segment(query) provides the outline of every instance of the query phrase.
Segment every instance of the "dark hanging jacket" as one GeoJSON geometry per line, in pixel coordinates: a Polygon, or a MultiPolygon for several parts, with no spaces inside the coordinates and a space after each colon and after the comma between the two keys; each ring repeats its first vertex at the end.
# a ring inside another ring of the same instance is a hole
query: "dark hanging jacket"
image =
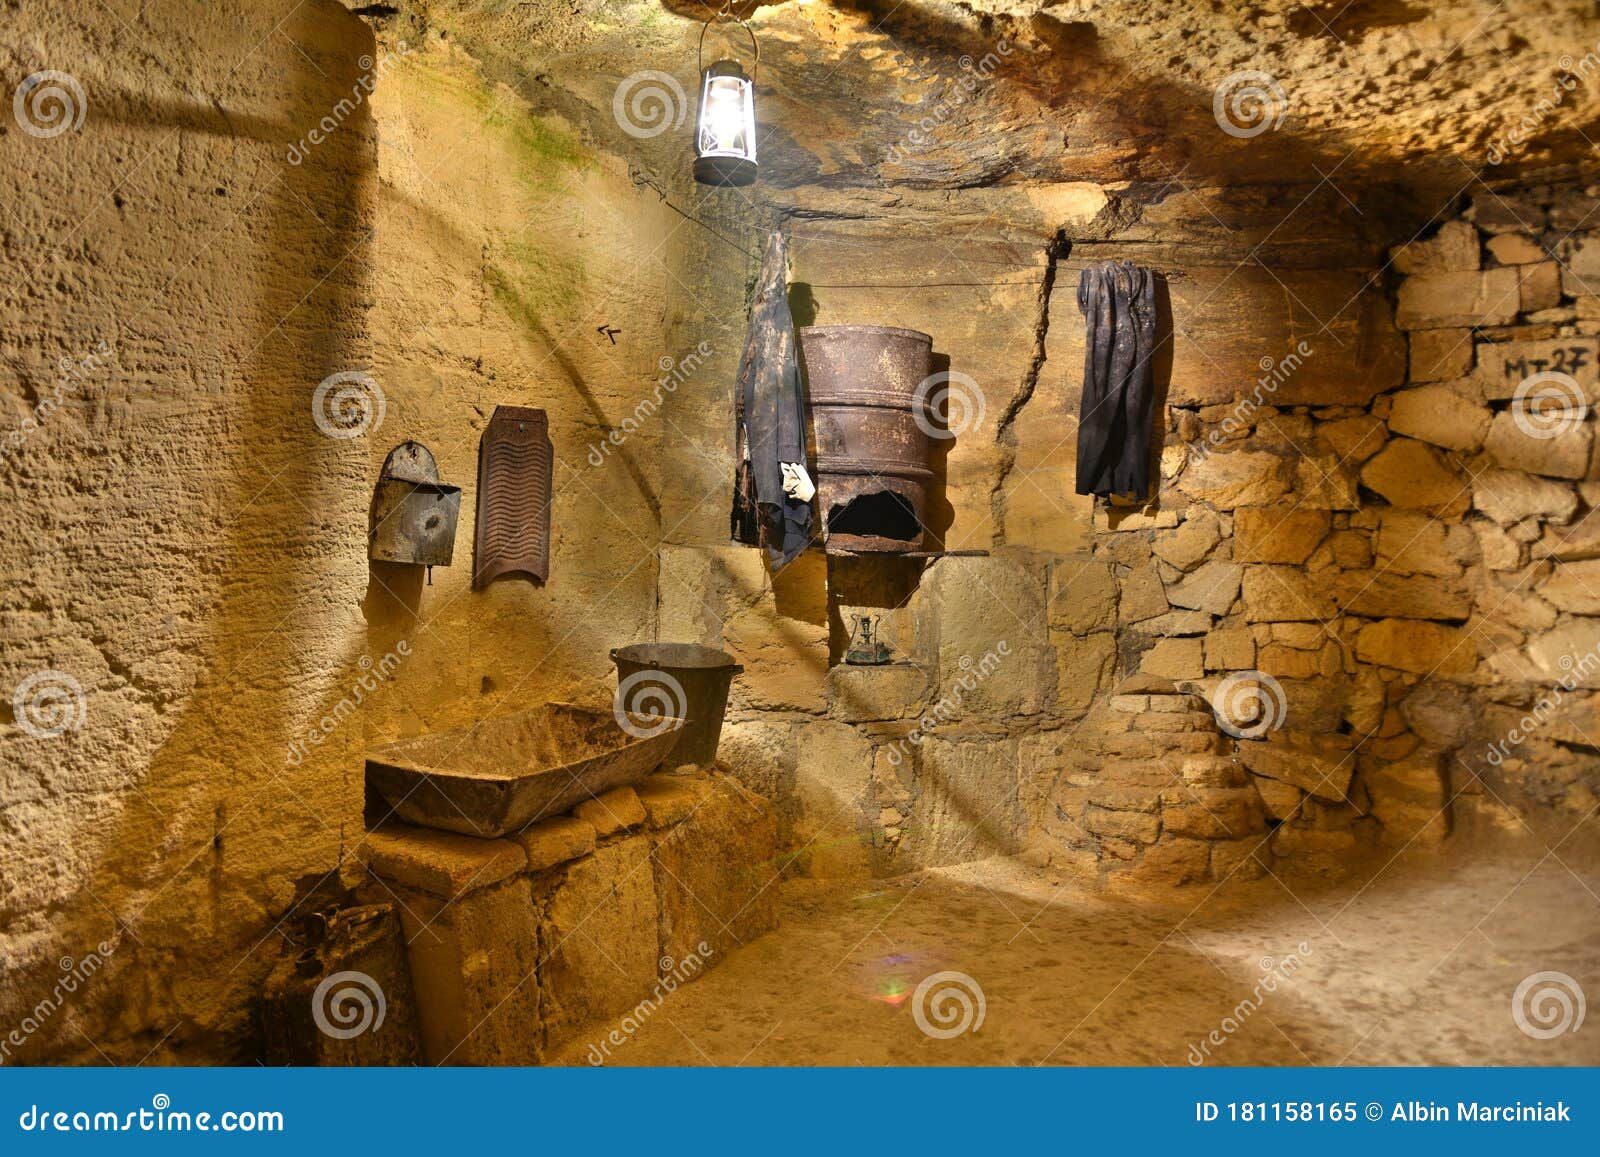
{"type": "Polygon", "coordinates": [[[1078,436],[1076,489],[1079,494],[1149,496],[1154,390],[1151,364],[1155,346],[1155,274],[1126,261],[1103,261],[1082,270],[1077,297],[1086,322],[1086,351],[1078,436]]]}
{"type": "Polygon", "coordinates": [[[787,297],[787,245],[781,233],[773,232],[767,242],[749,315],[749,328],[740,364],[736,392],[736,473],[731,524],[734,541],[763,546],[774,569],[784,566],[805,549],[812,537],[813,506],[784,493],[782,463],[805,465],[806,459],[805,401],[798,365],[796,337],[787,297]]]}

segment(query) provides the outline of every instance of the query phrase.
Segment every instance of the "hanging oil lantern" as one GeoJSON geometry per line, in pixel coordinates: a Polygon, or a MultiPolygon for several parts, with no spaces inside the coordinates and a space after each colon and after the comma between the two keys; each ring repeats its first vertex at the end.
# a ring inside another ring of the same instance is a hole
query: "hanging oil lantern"
{"type": "Polygon", "coordinates": [[[759,65],[759,44],[751,27],[725,6],[702,27],[699,58],[702,82],[696,128],[694,176],[699,183],[717,186],[741,186],[753,183],[757,174],[753,76],[759,65]],[[719,58],[708,67],[704,63],[704,36],[714,22],[724,18],[738,24],[749,34],[752,47],[751,74],[747,75],[739,59],[719,58]]]}

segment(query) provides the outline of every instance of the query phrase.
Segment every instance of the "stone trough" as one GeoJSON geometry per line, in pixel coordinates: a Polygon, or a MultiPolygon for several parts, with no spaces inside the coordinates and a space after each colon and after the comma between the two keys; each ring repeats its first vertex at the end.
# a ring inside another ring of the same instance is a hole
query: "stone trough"
{"type": "Polygon", "coordinates": [[[637,783],[659,766],[679,737],[683,720],[637,717],[633,729],[624,731],[612,713],[557,703],[387,745],[367,754],[366,781],[403,820],[416,825],[487,838],[499,836],[560,812],[610,789],[637,783]]]}

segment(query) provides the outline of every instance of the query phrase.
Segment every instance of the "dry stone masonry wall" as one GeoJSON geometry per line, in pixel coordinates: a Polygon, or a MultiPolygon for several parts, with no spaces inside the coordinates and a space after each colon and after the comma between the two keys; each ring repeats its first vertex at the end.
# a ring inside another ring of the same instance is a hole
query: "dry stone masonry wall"
{"type": "Polygon", "coordinates": [[[1049,798],[1044,829],[1075,854],[1087,848],[1103,868],[1140,863],[1141,845],[1172,858],[1142,871],[1174,882],[1205,875],[1205,856],[1181,843],[1197,826],[1169,817],[1192,794],[1218,841],[1270,824],[1252,854],[1334,870],[1367,845],[1433,845],[1463,820],[1567,830],[1596,804],[1595,688],[1600,686],[1600,542],[1591,513],[1600,500],[1592,411],[1600,359],[1600,270],[1595,264],[1600,189],[1575,185],[1481,196],[1429,236],[1394,250],[1398,321],[1410,343],[1407,382],[1361,406],[1278,405],[1274,378],[1235,402],[1171,408],[1159,501],[1106,513],[1092,556],[1072,579],[1074,628],[1116,629],[1120,656],[1131,671],[1206,695],[1231,733],[1236,773],[1185,762],[1205,730],[1161,696],[1119,696],[1093,714],[1049,798]],[[1254,802],[1202,801],[1196,783],[1215,793],[1253,789],[1254,802]]]}

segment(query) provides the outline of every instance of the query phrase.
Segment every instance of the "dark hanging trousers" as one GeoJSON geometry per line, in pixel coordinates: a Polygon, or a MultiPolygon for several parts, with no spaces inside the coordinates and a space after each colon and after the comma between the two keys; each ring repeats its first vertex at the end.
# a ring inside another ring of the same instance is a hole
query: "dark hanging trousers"
{"type": "Polygon", "coordinates": [[[1155,345],[1155,274],[1126,261],[1103,261],[1082,270],[1077,297],[1086,322],[1086,350],[1077,447],[1076,491],[1080,494],[1149,496],[1154,392],[1151,362],[1155,345]]]}

